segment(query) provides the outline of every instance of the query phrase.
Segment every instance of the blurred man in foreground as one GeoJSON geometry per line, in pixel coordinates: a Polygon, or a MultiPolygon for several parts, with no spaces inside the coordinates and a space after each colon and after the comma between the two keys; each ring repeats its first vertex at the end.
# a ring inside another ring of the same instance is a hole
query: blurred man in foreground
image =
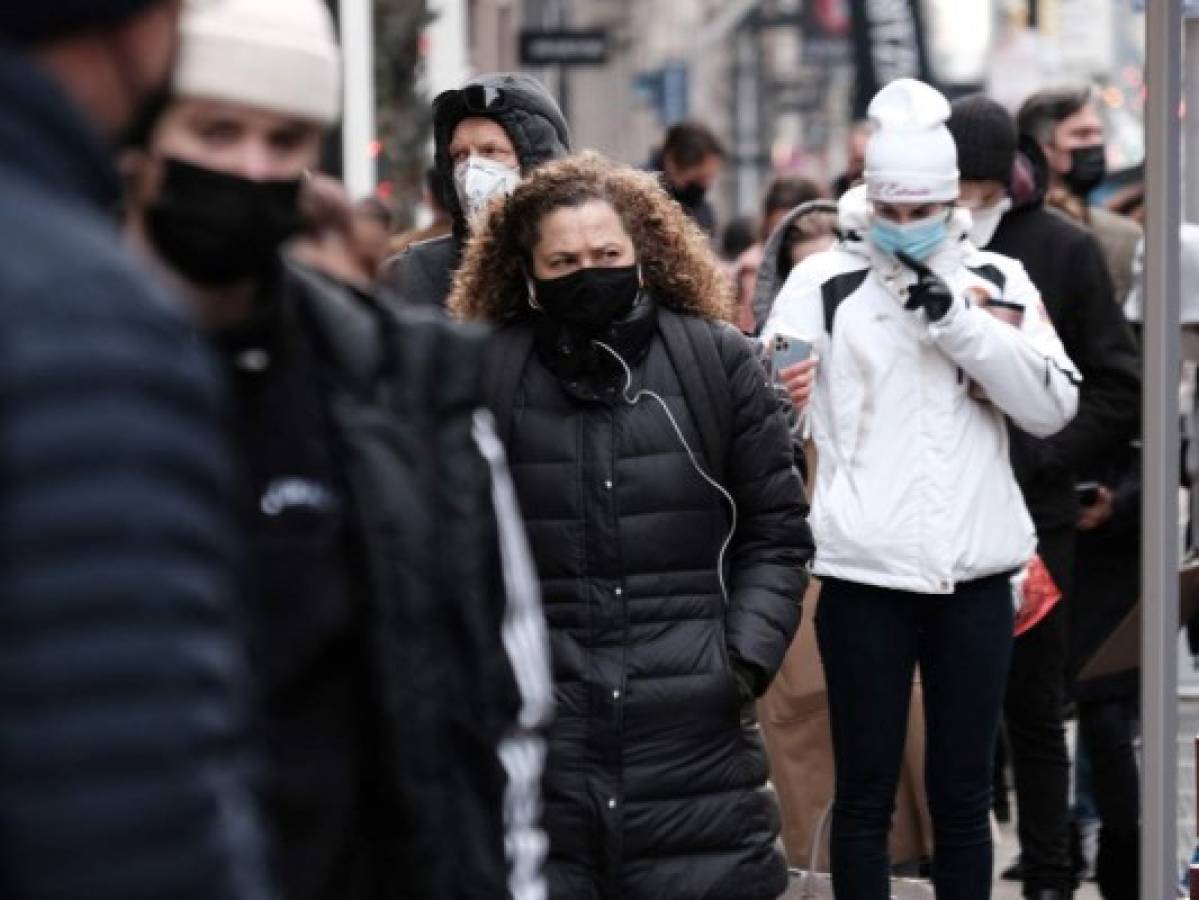
{"type": "Polygon", "coordinates": [[[120,185],[112,159],[117,146],[141,137],[170,78],[180,3],[161,0],[60,0],[50,3],[11,2],[0,5],[0,325],[0,480],[0,720],[0,893],[6,900],[96,898],[199,900],[267,897],[261,839],[247,788],[243,661],[234,624],[228,451],[218,432],[219,406],[214,374],[175,303],[125,255],[115,223],[120,185]]]}

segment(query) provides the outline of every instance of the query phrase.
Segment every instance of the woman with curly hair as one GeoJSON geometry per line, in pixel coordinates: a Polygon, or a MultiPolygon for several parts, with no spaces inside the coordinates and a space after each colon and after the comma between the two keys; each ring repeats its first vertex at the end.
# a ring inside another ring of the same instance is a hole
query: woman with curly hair
{"type": "Polygon", "coordinates": [[[768,765],[752,713],[754,699],[767,688],[797,627],[812,547],[801,480],[795,471],[787,427],[749,342],[722,320],[729,307],[729,290],[702,234],[652,177],[588,154],[548,164],[526,179],[506,202],[495,204],[469,246],[449,304],[459,317],[499,324],[487,388],[510,459],[539,571],[552,638],[557,712],[550,740],[545,789],[551,896],[563,900],[699,899],[760,900],[777,897],[786,887],[785,863],[775,848],[778,814],[765,785],[768,765]]]}

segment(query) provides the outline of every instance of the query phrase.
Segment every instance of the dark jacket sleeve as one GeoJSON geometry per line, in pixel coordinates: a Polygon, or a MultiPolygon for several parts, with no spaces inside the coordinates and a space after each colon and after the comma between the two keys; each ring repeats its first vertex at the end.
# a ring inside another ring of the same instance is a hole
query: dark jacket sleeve
{"type": "Polygon", "coordinates": [[[779,668],[800,621],[802,598],[808,582],[807,566],[815,550],[807,519],[807,503],[802,479],[794,463],[790,433],[767,378],[748,341],[731,329],[722,329],[718,338],[729,377],[733,404],[733,428],[726,482],[737,505],[737,527],[728,556],[730,606],[726,616],[727,639],[734,662],[749,666],[755,693],[763,694],[779,668]]]}
{"type": "Polygon", "coordinates": [[[1065,429],[1044,443],[1050,460],[1076,472],[1090,469],[1131,438],[1137,430],[1140,416],[1140,380],[1138,354],[1131,331],[1113,297],[1111,281],[1098,244],[1092,236],[1086,234],[1075,243],[1067,269],[1072,275],[1074,290],[1065,302],[1058,330],[1068,354],[1083,376],[1077,416],[1065,429]]]}
{"type": "Polygon", "coordinates": [[[404,305],[438,309],[443,309],[451,291],[453,278],[459,263],[458,243],[451,235],[413,244],[387,262],[380,280],[383,287],[404,305]]]}
{"type": "Polygon", "coordinates": [[[63,277],[15,299],[0,327],[0,651],[0,889],[5,898],[99,898],[199,900],[267,897],[259,824],[248,791],[242,644],[234,619],[234,536],[228,513],[229,465],[220,432],[216,380],[191,332],[128,269],[97,264],[103,271],[63,277]]]}

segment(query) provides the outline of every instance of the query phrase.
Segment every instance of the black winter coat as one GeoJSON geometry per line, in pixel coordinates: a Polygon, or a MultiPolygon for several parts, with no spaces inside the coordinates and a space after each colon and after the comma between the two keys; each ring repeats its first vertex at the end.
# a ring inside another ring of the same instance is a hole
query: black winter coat
{"type": "MultiPolygon", "coordinates": [[[[1131,442],[1108,453],[1107,464],[1083,474],[1107,486],[1113,495],[1113,515],[1107,522],[1094,530],[1078,533],[1072,594],[1069,600],[1070,628],[1070,657],[1068,671],[1072,679],[1082,669],[1137,603],[1141,592],[1141,524],[1142,464],[1139,442],[1131,442]]],[[[1120,696],[1135,697],[1139,680],[1139,671],[1128,671],[1078,683],[1073,690],[1078,700],[1097,700],[1120,696]]]]}
{"type": "MultiPolygon", "coordinates": [[[[536,868],[537,823],[529,815],[505,814],[506,808],[537,810],[539,767],[509,763],[541,754],[551,701],[548,653],[530,560],[524,580],[501,551],[500,539],[524,541],[515,505],[505,510],[492,495],[507,474],[481,452],[487,424],[479,421],[483,335],[433,315],[393,313],[302,268],[290,267],[282,277],[274,303],[307,333],[329,422],[322,437],[344,488],[346,551],[329,559],[304,558],[327,550],[303,523],[263,532],[250,564],[293,566],[297,571],[259,571],[251,582],[277,588],[247,597],[259,642],[258,673],[273,673],[262,710],[263,729],[272,740],[273,819],[282,867],[314,872],[320,858],[352,850],[373,857],[357,867],[342,859],[332,871],[356,880],[296,886],[297,895],[343,900],[503,898],[513,884],[511,863],[536,868]],[[351,835],[332,833],[305,818],[306,810],[333,808],[349,791],[332,780],[347,774],[348,764],[322,766],[330,747],[355,753],[369,781],[351,835]],[[310,731],[313,724],[338,718],[328,703],[338,682],[356,685],[359,729],[335,738],[310,731]],[[357,610],[335,610],[320,590],[328,583],[354,590],[357,610]],[[328,568],[349,563],[352,570],[329,579],[328,568]],[[515,671],[506,644],[520,663],[523,679],[515,671]]],[[[297,442],[275,447],[280,471],[304,475],[307,458],[297,442]]]]}
{"type": "MultiPolygon", "coordinates": [[[[786,889],[786,867],[774,844],[780,826],[774,799],[764,788],[768,759],[731,665],[752,673],[759,695],[775,675],[798,624],[812,546],[802,484],[793,466],[787,428],[749,343],[729,326],[709,326],[729,380],[734,407],[724,483],[738,504],[737,529],[726,559],[731,604],[723,602],[716,563],[731,522],[725,502],[696,472],[662,408],[650,398],[631,408],[616,397],[621,374],[612,360],[602,360],[589,373],[558,377],[563,368],[545,341],[529,356],[513,402],[510,458],[541,579],[552,644],[557,705],[545,786],[551,896],[557,900],[699,900],[767,900],[786,889]]],[[[621,346],[634,365],[633,385],[660,393],[701,461],[701,436],[661,334],[651,330],[642,348],[621,346]]]]}
{"type": "Polygon", "coordinates": [[[1017,205],[1004,216],[986,249],[1020,260],[1037,288],[1066,351],[1083,376],[1077,415],[1063,431],[1046,440],[1037,440],[1011,427],[1013,468],[1038,531],[1074,527],[1078,507],[1073,484],[1130,440],[1138,427],[1140,412],[1139,360],[1133,336],[1112,293],[1111,281],[1099,244],[1089,232],[1044,205],[1043,159],[1035,158],[1030,164],[1038,175],[1038,188],[1027,198],[1015,198],[1017,205]]]}
{"type": "Polygon", "coordinates": [[[222,411],[214,368],[175,304],[127,257],[114,218],[120,187],[107,150],[58,88],[18,54],[0,46],[0,353],[0,734],[0,895],[5,898],[231,900],[269,897],[260,825],[250,797],[245,702],[248,693],[240,631],[236,626],[230,454],[219,429],[222,411]]]}

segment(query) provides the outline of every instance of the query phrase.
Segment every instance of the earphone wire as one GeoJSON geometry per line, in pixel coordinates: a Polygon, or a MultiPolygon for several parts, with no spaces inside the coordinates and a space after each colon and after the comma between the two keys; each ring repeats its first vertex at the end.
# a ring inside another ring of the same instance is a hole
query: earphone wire
{"type": "Polygon", "coordinates": [[[594,344],[604,350],[616,360],[624,372],[625,380],[622,397],[628,406],[635,406],[644,398],[651,398],[661,407],[685,451],[693,467],[703,480],[718,492],[728,504],[731,515],[731,524],[717,557],[717,572],[722,596],[726,607],[731,603],[725,575],[725,563],[727,554],[738,527],[738,507],[730,492],[704,470],[691,446],[685,437],[679,424],[662,397],[652,390],[643,387],[632,394],[633,380],[631,367],[610,345],[598,340],[592,340],[594,344]]]}

